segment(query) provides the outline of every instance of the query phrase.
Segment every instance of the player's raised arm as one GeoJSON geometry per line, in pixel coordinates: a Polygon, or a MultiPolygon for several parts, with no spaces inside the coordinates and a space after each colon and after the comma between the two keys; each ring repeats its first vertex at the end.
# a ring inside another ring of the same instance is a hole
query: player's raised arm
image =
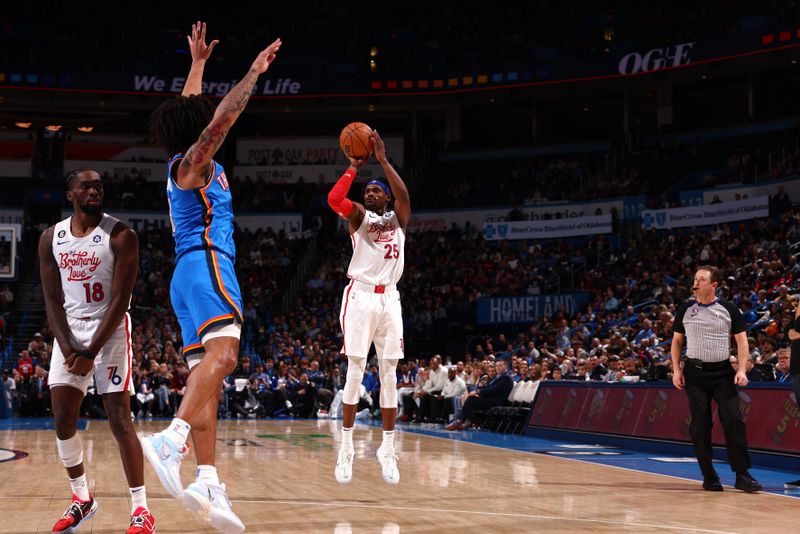
{"type": "Polygon", "coordinates": [[[197,141],[189,148],[180,163],[177,174],[177,185],[183,189],[193,189],[203,187],[207,181],[212,159],[224,140],[229,130],[244,109],[250,97],[259,75],[267,71],[282,43],[277,39],[257,56],[250,69],[241,80],[223,99],[218,106],[210,123],[201,134],[197,141]]]}
{"type": "Polygon", "coordinates": [[[328,204],[339,216],[349,221],[349,230],[351,234],[355,232],[361,224],[365,215],[365,209],[363,205],[357,202],[353,202],[346,197],[360,167],[366,160],[366,158],[360,159],[349,157],[351,164],[347,170],[340,178],[329,193],[328,198],[328,204]]]}
{"type": "Polygon", "coordinates": [[[372,131],[372,136],[376,158],[381,165],[384,172],[389,182],[395,203],[394,210],[404,231],[406,229],[411,213],[409,192],[407,187],[400,176],[389,162],[386,155],[385,144],[381,138],[377,131],[372,131]]]}
{"type": "Polygon", "coordinates": [[[192,59],[191,68],[182,92],[182,96],[200,95],[202,91],[202,80],[205,64],[214,48],[220,42],[214,39],[208,46],[206,43],[206,23],[198,21],[192,25],[192,31],[191,36],[187,36],[192,59]]]}

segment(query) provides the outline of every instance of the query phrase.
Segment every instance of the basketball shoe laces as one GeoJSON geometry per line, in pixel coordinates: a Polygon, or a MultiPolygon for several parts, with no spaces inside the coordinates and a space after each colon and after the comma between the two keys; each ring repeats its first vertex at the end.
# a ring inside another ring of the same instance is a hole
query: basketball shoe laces
{"type": "Polygon", "coordinates": [[[84,502],[74,500],[66,510],[62,516],[62,519],[73,519],[75,524],[80,523],[86,515],[84,514],[91,509],[92,504],[92,500],[84,502]],[[84,507],[86,507],[86,511],[84,511],[84,507]]]}
{"type": "MultiPolygon", "coordinates": [[[[149,514],[147,510],[143,509],[139,515],[133,516],[131,517],[130,526],[135,527],[133,526],[145,528],[145,521],[149,518],[149,514]]],[[[152,526],[151,524],[147,526],[152,526]]]]}

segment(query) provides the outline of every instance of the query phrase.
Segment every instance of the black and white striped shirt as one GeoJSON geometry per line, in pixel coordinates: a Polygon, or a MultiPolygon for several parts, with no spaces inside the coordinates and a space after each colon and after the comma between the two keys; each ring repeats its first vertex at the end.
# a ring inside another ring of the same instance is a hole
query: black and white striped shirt
{"type": "Polygon", "coordinates": [[[687,357],[701,360],[705,362],[718,362],[728,360],[730,356],[730,334],[737,334],[746,330],[746,325],[743,315],[737,306],[731,302],[718,299],[707,305],[692,300],[685,303],[678,308],[675,319],[673,330],[686,336],[687,340],[687,357]]]}

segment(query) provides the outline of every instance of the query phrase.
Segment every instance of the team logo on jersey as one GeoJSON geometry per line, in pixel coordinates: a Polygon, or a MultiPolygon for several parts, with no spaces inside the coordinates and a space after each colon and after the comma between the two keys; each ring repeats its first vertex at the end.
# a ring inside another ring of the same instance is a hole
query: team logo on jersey
{"type": "Polygon", "coordinates": [[[66,233],[65,230],[62,230],[57,233],[58,237],[61,238],[65,237],[66,233]]]}
{"type": "Polygon", "coordinates": [[[694,305],[691,309],[691,315],[694,316],[698,314],[699,312],[700,311],[698,306],[696,305],[694,305]]]}
{"type": "Polygon", "coordinates": [[[93,238],[93,242],[95,243],[99,243],[102,241],[102,237],[99,235],[95,235],[93,238]]]}
{"type": "Polygon", "coordinates": [[[374,240],[375,243],[388,242],[393,242],[397,228],[394,224],[390,223],[386,224],[382,224],[377,222],[372,222],[367,231],[369,235],[373,233],[377,234],[374,240]]]}
{"type": "Polygon", "coordinates": [[[59,268],[63,270],[68,270],[68,276],[67,281],[83,281],[90,280],[94,271],[101,265],[101,259],[93,252],[90,257],[88,251],[71,251],[64,253],[59,253],[59,268]]]}

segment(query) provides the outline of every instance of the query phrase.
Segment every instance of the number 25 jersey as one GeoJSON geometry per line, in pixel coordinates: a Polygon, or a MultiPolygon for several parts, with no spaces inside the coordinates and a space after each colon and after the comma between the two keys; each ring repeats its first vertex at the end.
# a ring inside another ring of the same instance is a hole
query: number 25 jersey
{"type": "Polygon", "coordinates": [[[405,234],[394,211],[390,211],[380,215],[372,211],[367,210],[360,226],[355,233],[351,234],[353,253],[347,274],[348,278],[373,285],[390,286],[396,284],[402,276],[404,267],[404,254],[405,234]]]}

